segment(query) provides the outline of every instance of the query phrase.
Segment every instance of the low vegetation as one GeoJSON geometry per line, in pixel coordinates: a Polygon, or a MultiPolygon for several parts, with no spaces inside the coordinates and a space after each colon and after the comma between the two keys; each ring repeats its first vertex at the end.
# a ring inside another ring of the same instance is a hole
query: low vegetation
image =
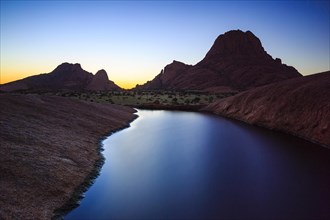
{"type": "MultiPolygon", "coordinates": [[[[128,106],[139,107],[151,107],[155,106],[159,107],[184,106],[204,106],[209,104],[213,102],[217,99],[227,97],[233,95],[233,93],[210,93],[191,91],[68,91],[63,90],[59,91],[37,91],[31,92],[35,93],[60,96],[65,97],[70,97],[76,99],[100,103],[108,103],[128,106]]],[[[31,93],[26,91],[22,93],[31,93]]]]}

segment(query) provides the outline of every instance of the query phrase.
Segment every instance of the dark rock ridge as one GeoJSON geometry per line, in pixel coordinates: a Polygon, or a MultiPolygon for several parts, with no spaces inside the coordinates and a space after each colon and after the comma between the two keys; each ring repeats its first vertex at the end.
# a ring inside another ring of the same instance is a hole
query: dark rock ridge
{"type": "Polygon", "coordinates": [[[72,90],[118,90],[121,88],[113,82],[109,80],[107,74],[104,70],[100,70],[95,76],[91,73],[86,71],[81,68],[80,64],[63,63],[57,67],[51,72],[49,73],[32,76],[19,80],[5,84],[0,86],[0,90],[4,91],[27,90],[36,90],[40,89],[53,90],[67,89],[72,90]]]}
{"type": "Polygon", "coordinates": [[[193,67],[191,65],[187,65],[181,62],[177,61],[174,60],[173,62],[165,67],[163,71],[162,69],[160,73],[152,80],[143,85],[137,85],[137,89],[141,88],[142,89],[167,89],[169,85],[176,81],[176,80],[181,77],[179,76],[186,71],[191,67],[193,67]]]}
{"type": "Polygon", "coordinates": [[[106,71],[102,69],[97,72],[90,83],[87,85],[86,89],[89,90],[120,90],[120,87],[116,85],[113,81],[109,80],[106,71]]]}
{"type": "Polygon", "coordinates": [[[279,58],[273,59],[264,49],[259,39],[250,31],[245,32],[238,30],[233,30],[219,36],[216,40],[204,59],[195,65],[189,65],[176,61],[168,65],[152,80],[143,85],[138,85],[135,89],[148,90],[168,89],[187,90],[200,90],[224,92],[240,91],[296,77],[302,76],[295,68],[283,64],[279,58]]]}
{"type": "Polygon", "coordinates": [[[224,116],[244,121],[248,123],[258,125],[272,129],[295,135],[330,148],[330,71],[326,72],[288,80],[260,87],[246,91],[230,97],[219,100],[205,108],[204,110],[209,111],[224,116]]]}

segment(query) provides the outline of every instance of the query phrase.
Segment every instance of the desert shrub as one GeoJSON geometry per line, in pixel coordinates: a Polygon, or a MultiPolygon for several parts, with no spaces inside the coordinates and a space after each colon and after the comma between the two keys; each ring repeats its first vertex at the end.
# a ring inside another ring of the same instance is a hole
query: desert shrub
{"type": "Polygon", "coordinates": [[[200,102],[200,98],[199,97],[195,97],[192,102],[196,103],[200,102]]]}

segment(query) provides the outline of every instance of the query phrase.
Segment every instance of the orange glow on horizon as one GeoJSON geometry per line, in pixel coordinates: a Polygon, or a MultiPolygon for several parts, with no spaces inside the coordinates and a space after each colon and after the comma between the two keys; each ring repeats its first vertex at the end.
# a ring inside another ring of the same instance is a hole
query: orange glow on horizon
{"type": "Polygon", "coordinates": [[[12,60],[14,61],[9,61],[1,62],[0,77],[0,84],[3,84],[23,79],[30,76],[42,74],[42,73],[46,73],[49,68],[46,64],[35,65],[33,64],[35,63],[22,60],[12,60]],[[18,62],[21,65],[17,65],[18,62]]]}
{"type": "Polygon", "coordinates": [[[30,76],[35,75],[35,74],[27,72],[18,74],[17,71],[9,71],[3,72],[1,69],[0,78],[0,84],[4,84],[15,81],[22,79],[23,79],[30,76]]]}
{"type": "Polygon", "coordinates": [[[144,84],[148,81],[152,80],[154,78],[149,78],[151,79],[136,79],[135,81],[129,80],[130,81],[124,80],[115,80],[109,79],[111,80],[117,85],[124,89],[130,89],[134,88],[138,83],[138,85],[142,85],[144,84]]]}
{"type": "Polygon", "coordinates": [[[135,87],[137,83],[130,81],[114,81],[115,84],[124,89],[131,89],[135,87]]]}
{"type": "MultiPolygon", "coordinates": [[[[22,72],[15,70],[13,70],[9,69],[5,71],[6,70],[1,69],[0,76],[0,84],[4,84],[19,80],[23,79],[27,77],[37,75],[42,74],[42,72],[35,74],[35,71],[30,71],[22,72]]],[[[137,84],[141,85],[152,79],[145,79],[147,80],[141,79],[136,79],[136,81],[130,80],[119,80],[109,79],[112,81],[117,85],[124,89],[130,89],[134,88],[137,84]]]]}

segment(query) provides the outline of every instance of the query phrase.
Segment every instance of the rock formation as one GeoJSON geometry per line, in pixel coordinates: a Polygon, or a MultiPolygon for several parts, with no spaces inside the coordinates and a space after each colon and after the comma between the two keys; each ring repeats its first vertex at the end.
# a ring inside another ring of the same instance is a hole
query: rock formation
{"type": "Polygon", "coordinates": [[[171,64],[167,65],[160,73],[160,74],[155,77],[152,81],[149,81],[145,84],[141,86],[137,86],[137,88],[146,89],[144,90],[163,89],[167,89],[170,84],[174,82],[179,81],[179,79],[183,73],[188,70],[191,66],[192,65],[187,65],[181,62],[176,61],[174,60],[171,64]]]}
{"type": "Polygon", "coordinates": [[[63,63],[57,67],[51,72],[46,74],[42,74],[28,77],[21,80],[16,81],[1,85],[0,90],[4,91],[27,90],[58,90],[62,89],[75,90],[119,90],[120,88],[108,79],[107,73],[103,70],[98,72],[95,76],[93,74],[82,69],[80,64],[63,63]]]}
{"type": "Polygon", "coordinates": [[[244,121],[249,123],[292,134],[328,147],[330,146],[330,71],[326,72],[288,80],[260,87],[246,91],[230,97],[219,100],[205,108],[204,110],[228,117],[244,121]]]}
{"type": "Polygon", "coordinates": [[[19,94],[0,94],[0,177],[0,219],[32,219],[36,220],[47,219],[62,219],[60,215],[65,208],[72,208],[77,198],[78,194],[83,192],[91,178],[97,174],[98,166],[102,164],[102,157],[99,152],[100,138],[105,135],[127,126],[136,117],[134,109],[122,106],[87,102],[67,98],[32,94],[25,95],[19,94]]]}
{"type": "Polygon", "coordinates": [[[248,90],[247,89],[276,82],[287,79],[302,76],[295,68],[282,64],[281,59],[273,59],[264,49],[259,39],[250,31],[245,32],[238,30],[234,31],[230,31],[218,37],[204,59],[195,65],[189,65],[176,61],[166,66],[164,70],[152,80],[143,85],[137,87],[136,89],[153,90],[163,89],[192,90],[200,90],[224,92],[248,90]]]}
{"type": "Polygon", "coordinates": [[[109,80],[106,71],[102,69],[97,72],[90,83],[87,85],[86,89],[89,90],[96,90],[100,91],[109,90],[120,90],[120,87],[116,85],[113,81],[109,80]]]}

